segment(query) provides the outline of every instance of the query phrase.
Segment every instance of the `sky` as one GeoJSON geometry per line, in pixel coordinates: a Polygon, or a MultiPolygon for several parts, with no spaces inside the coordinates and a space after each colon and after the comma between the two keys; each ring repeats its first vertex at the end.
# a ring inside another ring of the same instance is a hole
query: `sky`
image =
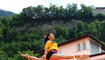
{"type": "Polygon", "coordinates": [[[79,8],[81,4],[85,4],[87,6],[91,6],[92,5],[96,7],[105,7],[105,0],[0,0],[0,9],[1,9],[14,12],[15,13],[20,13],[21,12],[23,8],[25,8],[29,6],[33,6],[36,7],[38,5],[42,5],[46,7],[49,7],[50,4],[54,4],[58,6],[62,6],[61,5],[65,7],[66,7],[67,3],[68,4],[76,3],[78,6],[79,8]]]}

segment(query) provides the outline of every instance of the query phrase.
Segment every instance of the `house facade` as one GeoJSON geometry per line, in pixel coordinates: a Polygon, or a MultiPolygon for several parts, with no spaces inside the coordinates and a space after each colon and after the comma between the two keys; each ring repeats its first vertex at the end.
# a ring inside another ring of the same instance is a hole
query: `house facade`
{"type": "Polygon", "coordinates": [[[104,14],[105,14],[105,7],[97,7],[91,6],[93,13],[93,15],[95,15],[99,13],[104,14]]]}
{"type": "Polygon", "coordinates": [[[90,35],[86,35],[76,38],[73,39],[63,43],[59,44],[59,48],[61,52],[59,53],[62,55],[67,55],[65,56],[72,55],[83,55],[84,54],[89,55],[91,60],[105,60],[105,52],[104,54],[105,50],[103,47],[104,46],[100,41],[96,40],[96,38],[90,35]]]}

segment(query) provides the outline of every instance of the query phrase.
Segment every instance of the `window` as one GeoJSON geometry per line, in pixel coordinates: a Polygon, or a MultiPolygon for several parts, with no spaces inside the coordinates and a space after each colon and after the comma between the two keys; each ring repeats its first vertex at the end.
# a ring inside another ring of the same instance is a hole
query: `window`
{"type": "Polygon", "coordinates": [[[86,50],[86,43],[83,43],[83,50],[86,50]]]}
{"type": "Polygon", "coordinates": [[[94,41],[90,40],[90,44],[91,54],[92,55],[99,53],[100,53],[99,48],[99,44],[98,44],[94,41]]]}
{"type": "Polygon", "coordinates": [[[79,43],[78,46],[78,51],[81,51],[81,47],[79,43]]]}

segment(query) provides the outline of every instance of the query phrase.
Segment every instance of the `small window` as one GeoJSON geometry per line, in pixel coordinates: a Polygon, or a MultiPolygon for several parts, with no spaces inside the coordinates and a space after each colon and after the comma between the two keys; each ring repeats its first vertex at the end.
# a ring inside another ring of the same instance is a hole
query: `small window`
{"type": "Polygon", "coordinates": [[[81,47],[79,43],[78,46],[78,51],[81,51],[81,47]]]}
{"type": "Polygon", "coordinates": [[[83,50],[86,50],[86,43],[83,43],[83,50]]]}

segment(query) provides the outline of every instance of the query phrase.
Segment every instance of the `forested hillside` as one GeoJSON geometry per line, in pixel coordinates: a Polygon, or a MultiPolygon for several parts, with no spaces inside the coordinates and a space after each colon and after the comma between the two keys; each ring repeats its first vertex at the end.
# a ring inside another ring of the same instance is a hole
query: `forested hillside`
{"type": "Polygon", "coordinates": [[[39,57],[43,54],[39,54],[39,52],[43,50],[44,44],[43,40],[43,36],[48,33],[51,32],[55,34],[55,41],[60,44],[61,43],[83,35],[86,34],[90,34],[94,36],[98,39],[103,43],[105,44],[105,40],[104,42],[105,36],[105,15],[101,14],[93,15],[92,8],[88,6],[86,6],[82,4],[80,9],[77,8],[77,4],[72,4],[71,6],[69,3],[65,9],[63,6],[50,5],[49,7],[45,7],[41,5],[36,6],[38,7],[33,7],[31,6],[23,9],[23,10],[20,14],[16,14],[12,16],[4,17],[5,16],[0,17],[0,60],[27,60],[19,55],[22,53],[28,53],[30,55],[39,57]],[[44,27],[46,28],[43,28],[44,27]]]}
{"type": "Polygon", "coordinates": [[[8,11],[7,11],[0,9],[0,16],[11,16],[15,13],[8,11]]]}

